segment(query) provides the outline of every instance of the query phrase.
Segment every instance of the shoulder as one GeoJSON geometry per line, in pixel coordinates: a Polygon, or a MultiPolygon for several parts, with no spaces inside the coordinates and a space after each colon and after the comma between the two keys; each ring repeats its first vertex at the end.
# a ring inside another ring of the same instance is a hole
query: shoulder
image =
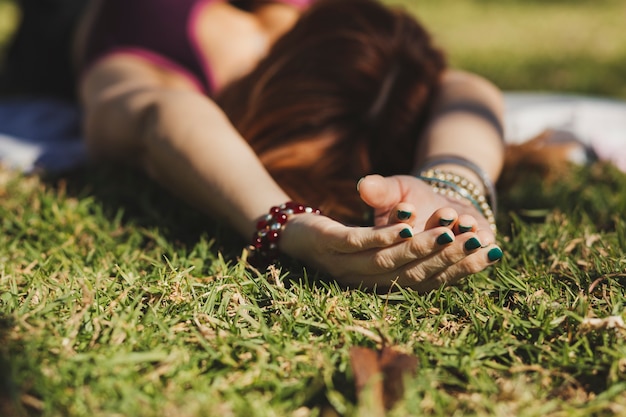
{"type": "Polygon", "coordinates": [[[160,67],[135,56],[119,54],[121,55],[112,55],[95,63],[89,70],[84,73],[80,83],[80,92],[83,99],[98,96],[107,91],[122,95],[124,91],[130,91],[142,89],[159,89],[195,91],[199,92],[196,84],[175,72],[167,71],[160,67]]]}

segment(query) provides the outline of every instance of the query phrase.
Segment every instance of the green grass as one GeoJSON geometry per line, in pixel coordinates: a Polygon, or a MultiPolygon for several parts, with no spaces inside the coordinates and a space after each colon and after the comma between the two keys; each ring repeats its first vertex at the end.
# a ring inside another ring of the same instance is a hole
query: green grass
{"type": "Polygon", "coordinates": [[[317,281],[298,265],[263,277],[246,269],[236,260],[241,253],[239,242],[229,236],[229,231],[172,202],[160,189],[130,172],[87,171],[67,178],[45,180],[4,173],[0,182],[2,234],[0,238],[0,347],[5,407],[17,403],[25,415],[84,416],[318,415],[330,405],[343,415],[358,415],[348,352],[350,347],[392,344],[420,358],[418,374],[408,382],[406,396],[391,415],[522,415],[526,416],[599,415],[626,411],[626,330],[585,330],[581,324],[586,317],[624,316],[626,270],[626,226],[620,219],[626,208],[626,177],[612,168],[598,165],[554,186],[519,184],[502,197],[502,243],[507,257],[496,267],[467,279],[462,285],[423,295],[397,289],[389,297],[339,289],[335,284],[317,281]],[[530,211],[545,210],[542,218],[527,216],[530,211]],[[121,192],[115,184],[129,184],[121,192]]]}
{"type": "MultiPolygon", "coordinates": [[[[332,408],[342,416],[360,415],[348,353],[350,347],[392,345],[419,358],[418,374],[408,380],[405,398],[391,411],[391,416],[589,416],[626,415],[626,329],[587,329],[583,323],[590,318],[625,317],[626,249],[626,176],[605,165],[576,170],[549,186],[528,175],[500,193],[500,238],[506,256],[500,264],[453,287],[422,295],[397,289],[388,296],[343,290],[293,263],[272,274],[258,275],[238,262],[243,244],[226,228],[181,205],[142,177],[124,170],[93,169],[58,178],[28,177],[0,170],[0,416],[330,416],[332,408]]],[[[622,25],[614,26],[624,2],[567,2],[459,1],[419,2],[441,43],[451,46],[450,57],[455,64],[491,71],[512,89],[527,78],[529,87],[558,89],[548,75],[563,70],[550,57],[548,39],[569,50],[566,60],[588,64],[571,66],[571,75],[560,79],[565,90],[624,96],[624,83],[609,66],[598,68],[597,85],[589,80],[589,72],[599,60],[624,64],[624,40],[616,36],[622,25]],[[578,49],[546,21],[519,42],[514,25],[531,25],[539,19],[565,19],[564,10],[603,33],[578,49]],[[614,42],[601,47],[598,40],[611,35],[614,42]]],[[[4,17],[5,2],[0,1],[0,23],[4,17]]]]}

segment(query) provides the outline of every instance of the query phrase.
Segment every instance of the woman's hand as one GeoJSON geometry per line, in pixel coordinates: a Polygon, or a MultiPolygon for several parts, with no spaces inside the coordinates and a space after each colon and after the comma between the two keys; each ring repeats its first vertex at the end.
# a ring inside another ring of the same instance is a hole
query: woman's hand
{"type": "Polygon", "coordinates": [[[458,217],[453,209],[436,210],[424,223],[432,226],[414,235],[409,224],[397,223],[371,227],[349,227],[322,215],[302,214],[292,216],[283,231],[281,241],[282,252],[329,273],[342,284],[356,287],[383,290],[395,284],[423,292],[435,289],[444,284],[453,284],[463,277],[481,270],[498,259],[489,259],[488,251],[496,247],[482,248],[476,233],[470,232],[456,236],[449,226],[435,226],[444,217],[452,216],[450,225],[458,224],[458,217]]]}
{"type": "Polygon", "coordinates": [[[482,245],[488,245],[495,242],[495,236],[484,216],[470,203],[464,199],[451,198],[434,192],[430,186],[423,181],[412,176],[402,175],[383,177],[379,175],[370,175],[365,177],[359,182],[358,187],[362,200],[374,209],[375,223],[377,225],[399,222],[410,223],[418,232],[440,225],[450,227],[456,235],[471,232],[478,232],[482,245]],[[433,218],[433,212],[442,209],[440,218],[433,218]],[[404,212],[402,216],[398,216],[399,211],[404,212]],[[412,213],[407,219],[406,213],[412,213]]]}

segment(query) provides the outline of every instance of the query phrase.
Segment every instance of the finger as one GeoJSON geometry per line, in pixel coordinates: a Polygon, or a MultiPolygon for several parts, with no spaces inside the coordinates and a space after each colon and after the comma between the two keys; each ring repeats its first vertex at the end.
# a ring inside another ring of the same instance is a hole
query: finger
{"type": "Polygon", "coordinates": [[[460,214],[456,223],[453,228],[455,234],[461,234],[471,232],[475,232],[478,228],[478,223],[476,219],[472,216],[467,214],[460,214]]]}
{"type": "Polygon", "coordinates": [[[423,291],[430,291],[438,288],[444,285],[451,285],[456,283],[465,277],[482,271],[488,267],[498,262],[503,257],[503,253],[500,247],[492,244],[481,249],[467,256],[460,261],[452,265],[437,275],[428,280],[421,282],[416,290],[423,291]]]}
{"type": "Polygon", "coordinates": [[[398,202],[402,200],[403,192],[399,182],[392,177],[384,177],[380,175],[369,175],[362,178],[357,185],[357,189],[363,201],[371,207],[385,212],[392,209],[398,202]]]}
{"type": "Polygon", "coordinates": [[[411,263],[404,271],[408,279],[414,281],[411,286],[419,282],[428,280],[440,274],[444,271],[473,253],[481,249],[483,245],[480,241],[478,235],[470,232],[462,235],[456,236],[454,241],[447,245],[439,251],[433,252],[427,257],[411,263]]]}
{"type": "Polygon", "coordinates": [[[402,271],[405,265],[425,259],[442,250],[455,241],[454,233],[444,226],[419,233],[413,237],[397,244],[384,247],[375,248],[368,251],[353,253],[349,256],[342,258],[342,263],[339,268],[345,271],[355,271],[361,274],[369,276],[379,275],[383,276],[390,273],[397,275],[397,271],[402,271]]]}
{"type": "MultiPolygon", "coordinates": [[[[460,236],[450,244],[446,245],[439,251],[433,251],[431,255],[408,263],[398,268],[389,268],[385,271],[370,275],[365,274],[356,276],[349,284],[364,285],[369,288],[376,286],[379,290],[388,288],[393,285],[398,285],[404,287],[409,287],[421,292],[431,291],[444,285],[454,284],[464,277],[482,270],[499,260],[502,256],[502,251],[495,245],[484,247],[474,241],[479,237],[472,233],[467,234],[460,236]]],[[[370,265],[368,269],[372,273],[378,269],[385,269],[384,265],[370,265]]],[[[452,236],[452,232],[444,228],[439,228],[445,231],[452,236]]]]}
{"type": "Polygon", "coordinates": [[[403,223],[397,223],[384,226],[368,227],[346,227],[342,225],[327,231],[322,238],[329,242],[329,246],[337,252],[346,254],[361,253],[391,246],[413,238],[414,233],[411,227],[403,223]]]}
{"type": "Polygon", "coordinates": [[[390,212],[388,216],[388,224],[403,223],[412,228],[414,227],[416,219],[415,213],[416,211],[416,207],[410,203],[403,202],[396,205],[390,212]]]}
{"type": "Polygon", "coordinates": [[[430,229],[442,226],[446,227],[451,228],[455,226],[458,220],[458,215],[455,209],[449,207],[445,207],[436,210],[427,221],[425,225],[425,229],[430,229]]]}
{"type": "Polygon", "coordinates": [[[349,285],[357,285],[363,288],[371,288],[384,289],[394,285],[412,288],[421,292],[431,291],[444,285],[454,284],[464,277],[481,271],[500,260],[502,252],[498,246],[494,245],[483,246],[479,239],[480,235],[471,232],[455,237],[449,229],[441,227],[421,233],[411,240],[375,253],[371,256],[367,256],[365,264],[363,258],[355,255],[351,258],[347,258],[342,264],[351,274],[344,274],[342,281],[349,285]],[[436,233],[443,231],[452,241],[447,243],[437,240],[438,250],[432,245],[428,248],[428,241],[423,239],[427,236],[433,237],[436,233]],[[402,259],[407,259],[402,255],[411,244],[416,257],[419,253],[428,255],[401,265],[402,259]],[[351,273],[365,267],[365,272],[355,274],[351,273]]]}
{"type": "Polygon", "coordinates": [[[483,245],[484,246],[488,246],[496,243],[496,239],[495,235],[491,229],[481,229],[475,232],[477,234],[480,241],[483,245]]]}

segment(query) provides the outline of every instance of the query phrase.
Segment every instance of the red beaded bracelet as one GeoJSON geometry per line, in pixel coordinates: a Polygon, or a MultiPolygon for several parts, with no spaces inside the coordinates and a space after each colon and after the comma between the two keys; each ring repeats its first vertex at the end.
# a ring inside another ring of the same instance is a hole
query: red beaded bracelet
{"type": "Polygon", "coordinates": [[[277,260],[279,256],[278,242],[284,226],[287,222],[290,215],[304,213],[321,214],[320,210],[291,201],[278,206],[272,207],[267,215],[263,216],[257,223],[256,228],[257,229],[252,238],[251,253],[248,260],[251,265],[255,267],[266,267],[277,260]]]}

